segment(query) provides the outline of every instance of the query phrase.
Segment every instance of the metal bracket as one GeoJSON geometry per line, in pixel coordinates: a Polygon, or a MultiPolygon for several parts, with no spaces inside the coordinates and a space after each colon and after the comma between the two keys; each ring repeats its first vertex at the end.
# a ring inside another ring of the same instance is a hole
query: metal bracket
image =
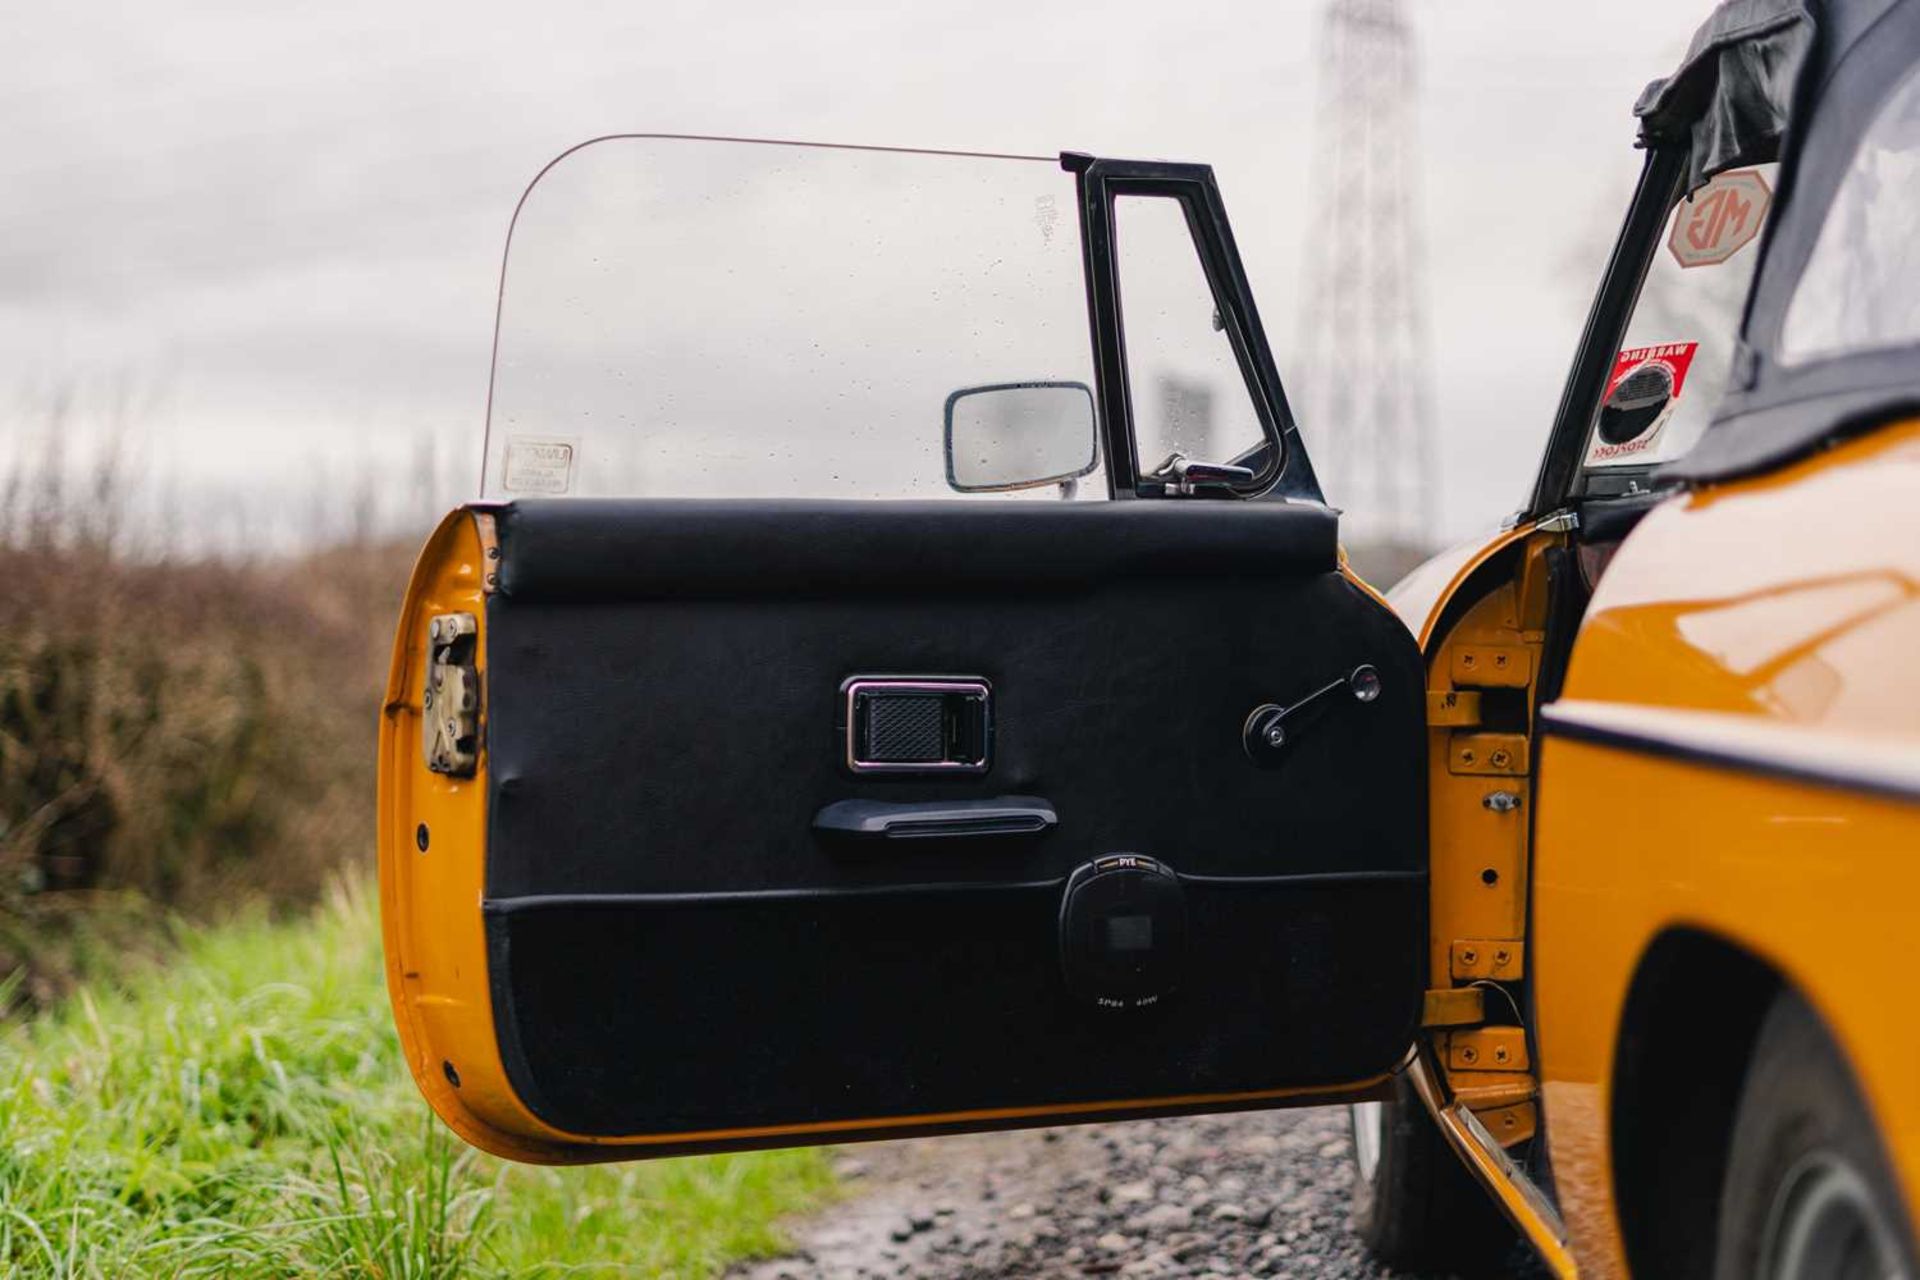
{"type": "Polygon", "coordinates": [[[477,767],[480,685],[477,667],[477,618],[468,612],[433,616],[430,620],[423,704],[423,754],[427,767],[433,772],[460,777],[472,777],[477,767]]]}
{"type": "Polygon", "coordinates": [[[1532,654],[1526,647],[1511,645],[1471,644],[1459,646],[1452,651],[1450,671],[1452,683],[1456,686],[1524,688],[1532,681],[1532,654]]]}
{"type": "Polygon", "coordinates": [[[1517,1026],[1484,1026],[1448,1033],[1446,1043],[1447,1065],[1450,1071],[1525,1071],[1531,1068],[1524,1030],[1517,1026]]]}
{"type": "Polygon", "coordinates": [[[1529,738],[1524,734],[1454,733],[1450,743],[1448,769],[1453,774],[1503,776],[1526,776],[1529,771],[1529,738]]]}
{"type": "Polygon", "coordinates": [[[1535,528],[1535,532],[1559,533],[1576,531],[1580,526],[1578,511],[1569,509],[1551,514],[1539,521],[1535,528]]]}
{"type": "Polygon", "coordinates": [[[1457,980],[1493,979],[1499,981],[1517,981],[1524,973],[1524,943],[1518,940],[1484,939],[1453,940],[1450,950],[1450,976],[1457,980]]]}

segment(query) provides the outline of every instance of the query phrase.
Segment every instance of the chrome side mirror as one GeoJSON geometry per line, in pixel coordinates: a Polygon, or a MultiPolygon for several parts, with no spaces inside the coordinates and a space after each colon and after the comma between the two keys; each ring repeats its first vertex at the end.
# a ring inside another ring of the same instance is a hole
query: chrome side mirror
{"type": "Polygon", "coordinates": [[[945,452],[947,484],[962,493],[1010,491],[1071,482],[1092,472],[1098,464],[1098,444],[1093,395],[1089,387],[1079,382],[1026,382],[963,388],[952,393],[945,402],[945,452]]]}

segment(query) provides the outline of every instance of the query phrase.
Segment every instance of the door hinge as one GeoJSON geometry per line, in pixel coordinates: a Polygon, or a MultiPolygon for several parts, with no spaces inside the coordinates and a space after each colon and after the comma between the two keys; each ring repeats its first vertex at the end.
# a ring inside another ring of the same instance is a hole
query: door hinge
{"type": "Polygon", "coordinates": [[[457,777],[470,777],[476,772],[480,700],[480,679],[477,667],[477,619],[471,613],[452,613],[430,618],[423,706],[423,754],[429,770],[457,777]]]}
{"type": "Polygon", "coordinates": [[[1461,645],[1452,651],[1450,673],[1452,681],[1456,686],[1523,688],[1528,686],[1532,678],[1532,653],[1522,646],[1484,645],[1461,645]]]}
{"type": "Polygon", "coordinates": [[[1468,1025],[1484,1021],[1484,990],[1478,987],[1429,989],[1424,996],[1422,1025],[1426,1027],[1468,1025]]]}
{"type": "Polygon", "coordinates": [[[1524,975],[1524,943],[1513,940],[1466,939],[1453,941],[1450,950],[1450,976],[1457,980],[1491,979],[1501,981],[1516,980],[1524,975]]]}
{"type": "Polygon", "coordinates": [[[1525,776],[1529,770],[1529,740],[1525,734],[1461,734],[1454,735],[1450,744],[1449,771],[1455,774],[1506,776],[1525,776]]]}
{"type": "Polygon", "coordinates": [[[1447,1033],[1446,1041],[1446,1059],[1449,1071],[1527,1071],[1531,1066],[1523,1028],[1516,1026],[1484,1026],[1447,1033]]]}

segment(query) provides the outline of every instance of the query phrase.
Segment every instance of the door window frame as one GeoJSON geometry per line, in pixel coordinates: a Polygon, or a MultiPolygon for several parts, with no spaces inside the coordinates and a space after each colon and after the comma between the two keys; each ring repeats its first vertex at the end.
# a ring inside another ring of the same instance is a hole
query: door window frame
{"type": "MultiPolygon", "coordinates": [[[[1653,258],[1665,235],[1669,214],[1680,199],[1690,154],[1687,145],[1649,146],[1642,170],[1588,316],[1527,504],[1518,513],[1518,521],[1540,518],[1563,508],[1573,499],[1582,495],[1583,463],[1593,422],[1653,258]]],[[[1652,467],[1613,468],[1610,483],[1643,479],[1652,467]]]]}
{"type": "Polygon", "coordinates": [[[1062,156],[1063,167],[1076,174],[1090,321],[1095,350],[1096,400],[1106,450],[1109,491],[1114,499],[1170,497],[1164,485],[1141,477],[1118,278],[1122,268],[1115,227],[1116,201],[1126,197],[1158,197],[1178,200],[1265,439],[1261,445],[1233,459],[1204,459],[1213,462],[1233,462],[1254,469],[1254,479],[1231,488],[1242,497],[1283,496],[1323,503],[1321,491],[1298,434],[1210,165],[1103,159],[1068,152],[1062,156]]]}

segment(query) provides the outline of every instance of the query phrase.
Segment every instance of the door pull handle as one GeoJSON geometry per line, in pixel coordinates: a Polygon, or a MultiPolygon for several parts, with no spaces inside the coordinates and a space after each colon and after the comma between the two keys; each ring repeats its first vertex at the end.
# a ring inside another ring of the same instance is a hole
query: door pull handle
{"type": "Polygon", "coordinates": [[[917,802],[892,802],[865,800],[843,800],[826,805],[815,815],[811,826],[822,834],[865,839],[892,839],[986,837],[1046,834],[1058,824],[1056,809],[1044,799],[1027,796],[1010,796],[985,799],[917,802]]]}

